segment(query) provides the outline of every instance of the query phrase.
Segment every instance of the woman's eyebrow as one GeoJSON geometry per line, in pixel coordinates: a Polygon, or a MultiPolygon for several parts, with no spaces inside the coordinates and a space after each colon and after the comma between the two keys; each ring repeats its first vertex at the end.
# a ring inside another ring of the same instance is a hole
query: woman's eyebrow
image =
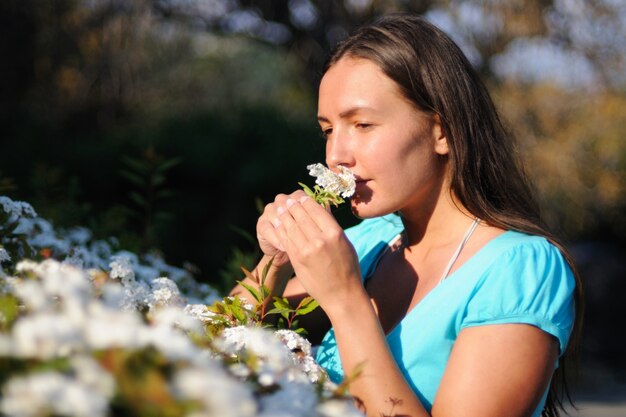
{"type": "MultiPolygon", "coordinates": [[[[345,110],[339,114],[339,117],[343,119],[351,117],[355,114],[359,112],[364,110],[371,111],[375,112],[376,110],[374,108],[367,106],[356,106],[345,110]]],[[[317,120],[320,122],[329,122],[329,119],[324,116],[320,115],[318,115],[317,120]]]]}

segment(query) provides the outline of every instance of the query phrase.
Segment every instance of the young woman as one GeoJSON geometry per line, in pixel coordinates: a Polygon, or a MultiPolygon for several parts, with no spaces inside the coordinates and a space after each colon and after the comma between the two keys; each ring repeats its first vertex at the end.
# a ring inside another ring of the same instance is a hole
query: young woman
{"type": "MultiPolygon", "coordinates": [[[[353,213],[364,221],[344,232],[330,213],[300,191],[276,197],[259,219],[256,233],[265,256],[257,267],[259,271],[274,257],[267,282],[275,293],[295,298],[312,295],[323,310],[308,323],[312,338],[327,331],[318,352],[318,360],[337,383],[360,368],[362,372],[350,385],[350,393],[359,399],[368,416],[532,416],[557,415],[560,402],[553,375],[561,362],[573,329],[578,327],[581,289],[566,252],[545,228],[508,133],[504,129],[487,91],[458,47],[440,30],[419,17],[393,14],[364,27],[337,46],[324,72],[319,91],[318,120],[326,140],[326,162],[332,170],[344,165],[357,175],[356,193],[350,202],[353,213]]],[[[239,286],[232,294],[246,295],[239,286]]]]}

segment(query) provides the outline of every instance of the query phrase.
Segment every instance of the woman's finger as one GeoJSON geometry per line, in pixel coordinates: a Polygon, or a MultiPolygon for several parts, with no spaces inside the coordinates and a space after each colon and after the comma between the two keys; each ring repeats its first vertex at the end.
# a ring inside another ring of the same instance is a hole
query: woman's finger
{"type": "Polygon", "coordinates": [[[302,231],[298,223],[286,207],[279,207],[277,211],[279,215],[280,224],[277,228],[277,232],[282,244],[288,252],[291,250],[300,250],[305,247],[308,240],[307,236],[302,231]]]}
{"type": "Polygon", "coordinates": [[[299,200],[293,198],[289,198],[286,202],[286,208],[297,223],[303,234],[309,237],[313,237],[317,235],[322,231],[317,224],[314,219],[312,219],[310,214],[303,208],[299,200]]]}
{"type": "Polygon", "coordinates": [[[278,250],[283,251],[285,250],[280,240],[276,230],[275,226],[269,223],[267,223],[259,228],[259,240],[263,240],[278,250]]]}
{"type": "Polygon", "coordinates": [[[306,211],[319,230],[325,231],[334,230],[340,227],[336,220],[329,211],[319,204],[312,198],[305,195],[299,199],[300,206],[306,211]]]}

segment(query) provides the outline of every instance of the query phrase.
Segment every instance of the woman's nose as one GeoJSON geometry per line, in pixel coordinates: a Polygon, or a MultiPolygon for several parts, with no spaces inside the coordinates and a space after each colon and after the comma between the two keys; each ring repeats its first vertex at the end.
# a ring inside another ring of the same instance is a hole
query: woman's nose
{"type": "Polygon", "coordinates": [[[326,147],[326,162],[328,167],[332,169],[340,166],[353,167],[355,162],[354,155],[352,149],[352,142],[350,136],[339,131],[336,131],[332,138],[328,139],[326,147]]]}

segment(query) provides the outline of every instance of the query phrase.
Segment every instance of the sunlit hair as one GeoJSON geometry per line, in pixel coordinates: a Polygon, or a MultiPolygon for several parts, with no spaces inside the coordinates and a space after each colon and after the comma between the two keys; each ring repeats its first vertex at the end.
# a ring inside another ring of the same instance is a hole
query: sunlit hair
{"type": "Polygon", "coordinates": [[[576,315],[573,333],[566,354],[560,358],[559,368],[552,380],[547,400],[542,415],[547,417],[558,416],[565,397],[569,398],[565,376],[565,362],[569,363],[580,340],[583,306],[581,281],[569,253],[550,231],[542,220],[534,192],[523,169],[512,135],[504,127],[487,90],[477,73],[460,49],[445,33],[421,17],[403,14],[383,16],[362,28],[336,46],[323,72],[344,57],[365,58],[377,64],[387,76],[396,82],[404,96],[420,110],[432,115],[438,115],[447,138],[451,192],[470,213],[491,225],[507,230],[513,230],[545,237],[561,250],[576,276],[576,315]]]}

